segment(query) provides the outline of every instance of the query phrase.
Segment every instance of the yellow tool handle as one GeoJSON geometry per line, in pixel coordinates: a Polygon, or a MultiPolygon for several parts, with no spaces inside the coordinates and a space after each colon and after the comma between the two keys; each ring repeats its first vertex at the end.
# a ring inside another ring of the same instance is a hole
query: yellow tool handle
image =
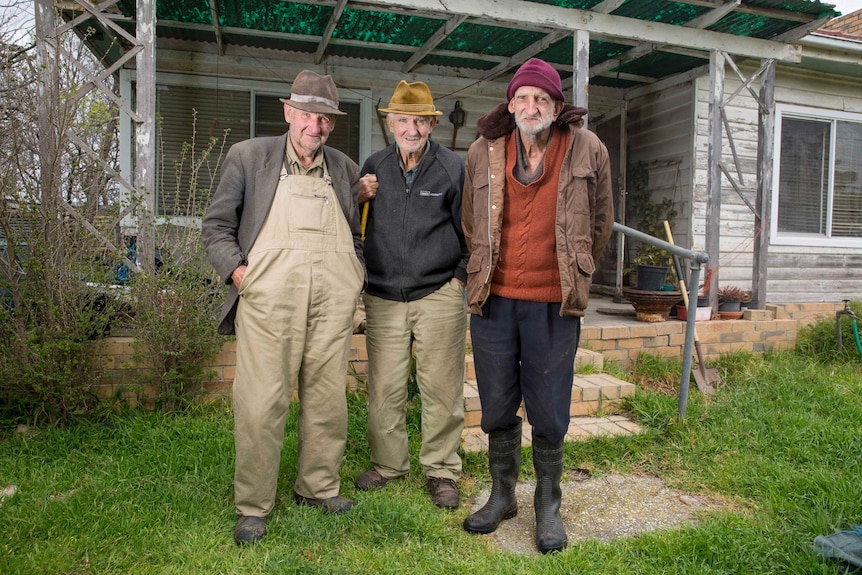
{"type": "MultiPolygon", "coordinates": [[[[687,287],[684,279],[678,278],[684,304],[688,312],[689,304],[689,300],[687,287]]],[[[674,246],[674,242],[672,232],[668,221],[666,219],[663,223],[669,243],[674,246]]],[[[698,339],[696,329],[694,326],[693,336],[696,341],[698,339]]]]}
{"type": "Polygon", "coordinates": [[[367,223],[370,201],[366,201],[362,208],[361,221],[361,238],[364,242],[365,236],[365,232],[367,223]]]}

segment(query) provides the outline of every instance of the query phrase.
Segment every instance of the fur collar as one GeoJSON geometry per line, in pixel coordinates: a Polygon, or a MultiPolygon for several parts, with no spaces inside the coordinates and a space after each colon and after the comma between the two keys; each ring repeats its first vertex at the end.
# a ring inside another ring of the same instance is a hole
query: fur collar
{"type": "MultiPolygon", "coordinates": [[[[498,105],[480,118],[477,122],[477,129],[480,135],[486,139],[491,140],[504,136],[512,132],[516,126],[514,117],[508,110],[508,102],[498,105]]],[[[583,125],[583,116],[587,114],[587,109],[564,103],[563,109],[555,122],[559,126],[573,124],[578,127],[583,125]]]]}

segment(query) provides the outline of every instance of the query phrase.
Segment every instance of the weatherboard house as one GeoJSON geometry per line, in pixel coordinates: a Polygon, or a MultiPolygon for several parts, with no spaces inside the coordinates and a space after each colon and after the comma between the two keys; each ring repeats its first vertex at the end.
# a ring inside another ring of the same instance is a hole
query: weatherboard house
{"type": "MultiPolygon", "coordinates": [[[[105,65],[105,73],[91,79],[92,89],[105,89],[110,78],[119,88],[121,156],[114,172],[121,184],[141,193],[152,209],[141,213],[170,216],[170,190],[159,190],[154,178],[157,140],[167,159],[194,137],[226,136],[228,144],[254,136],[284,133],[280,98],[290,93],[290,81],[306,67],[334,77],[345,113],[329,141],[360,163],[389,140],[377,111],[400,79],[426,81],[444,115],[434,139],[462,154],[476,136],[475,121],[504,98],[506,84],[517,66],[533,56],[549,61],[561,72],[570,102],[589,108],[586,125],[606,142],[613,158],[617,221],[627,225],[629,176],[633,166],[645,167],[651,201],[672,201],[675,243],[708,253],[715,283],[752,289],[758,303],[831,302],[862,297],[862,11],[841,17],[830,5],[811,0],[657,1],[627,0],[449,0],[445,3],[416,0],[334,0],[259,2],[234,0],[90,3],[37,1],[37,29],[42,43],[64,33],[77,33],[105,65]]],[[[625,236],[613,239],[596,273],[596,285],[619,291],[632,256],[625,236]]],[[[141,254],[154,253],[141,235],[141,254]]],[[[65,65],[62,54],[45,67],[65,65]]],[[[140,222],[128,220],[132,232],[140,222]]]]}

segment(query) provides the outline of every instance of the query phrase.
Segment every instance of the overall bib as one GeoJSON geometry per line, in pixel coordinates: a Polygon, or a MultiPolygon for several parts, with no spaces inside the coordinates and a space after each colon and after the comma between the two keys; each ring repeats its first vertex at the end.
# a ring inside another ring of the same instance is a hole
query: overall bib
{"type": "Polygon", "coordinates": [[[237,362],[233,393],[236,459],[235,480],[235,506],[239,515],[266,516],[274,506],[286,418],[294,390],[298,390],[300,409],[298,425],[298,456],[295,492],[306,498],[323,499],[339,495],[339,469],[345,447],[347,427],[346,374],[354,308],[364,281],[364,271],[355,253],[352,233],[340,207],[324,163],[324,178],[290,175],[284,166],[270,211],[248,257],[248,268],[239,289],[240,297],[236,316],[237,362]]]}

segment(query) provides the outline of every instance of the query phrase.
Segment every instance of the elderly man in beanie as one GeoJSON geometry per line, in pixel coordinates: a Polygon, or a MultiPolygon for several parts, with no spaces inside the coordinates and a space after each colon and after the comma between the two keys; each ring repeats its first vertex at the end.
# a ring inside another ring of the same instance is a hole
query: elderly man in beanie
{"type": "Polygon", "coordinates": [[[361,490],[375,489],[408,473],[410,467],[405,413],[412,360],[415,353],[416,377],[421,398],[422,438],[419,460],[423,468],[432,501],[438,506],[452,510],[460,505],[456,483],[461,473],[461,461],[457,451],[463,426],[464,361],[467,320],[464,299],[468,253],[461,225],[461,202],[465,166],[459,156],[429,139],[439,115],[427,85],[421,82],[399,82],[387,107],[379,110],[387,114],[387,125],[396,143],[369,157],[363,165],[359,199],[371,198],[364,241],[369,283],[364,295],[369,373],[368,435],[373,467],[359,476],[354,483],[361,490]]]}
{"type": "Polygon", "coordinates": [[[332,78],[306,70],[296,75],[289,99],[282,99],[288,130],[283,136],[254,138],[232,146],[226,157],[219,184],[203,222],[203,240],[212,264],[230,287],[218,332],[237,335],[237,361],[233,392],[235,428],[235,505],[238,518],[234,535],[237,544],[254,543],[266,535],[266,518],[274,507],[285,423],[295,388],[301,401],[298,429],[298,462],[293,497],[298,504],[316,507],[327,513],[338,514],[348,511],[355,503],[340,495],[339,469],[346,443],[347,417],[345,378],[353,312],[365,278],[357,198],[359,174],[358,165],[342,153],[324,145],[339,115],[337,90],[332,78]]]}
{"type": "Polygon", "coordinates": [[[530,59],[518,69],[508,86],[506,100],[477,121],[479,137],[468,150],[462,215],[463,227],[471,255],[468,266],[467,304],[482,413],[481,427],[489,436],[489,465],[493,488],[488,502],[464,521],[465,531],[488,534],[517,513],[516,484],[520,468],[522,422],[517,412],[523,399],[532,432],[533,459],[536,475],[535,507],[537,547],[544,553],[564,549],[568,541],[560,514],[564,438],[568,428],[574,360],[595,263],[610,238],[614,219],[608,151],[600,140],[581,126],[586,110],[565,104],[560,77],[554,68],[540,59],[530,59]]]}

